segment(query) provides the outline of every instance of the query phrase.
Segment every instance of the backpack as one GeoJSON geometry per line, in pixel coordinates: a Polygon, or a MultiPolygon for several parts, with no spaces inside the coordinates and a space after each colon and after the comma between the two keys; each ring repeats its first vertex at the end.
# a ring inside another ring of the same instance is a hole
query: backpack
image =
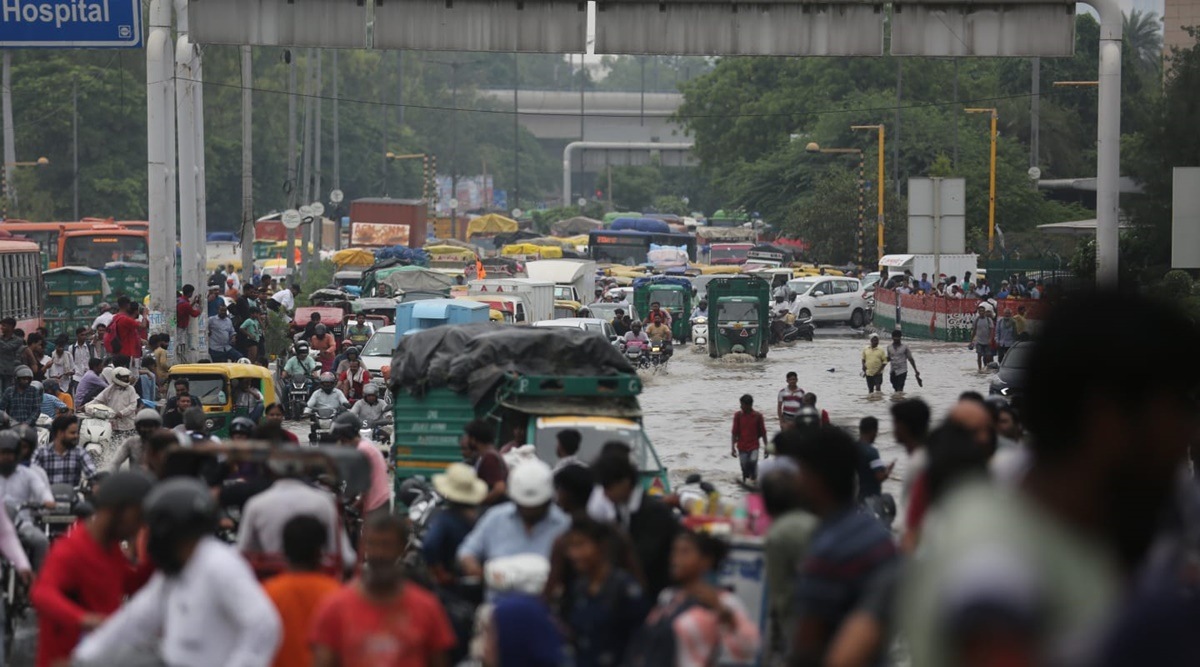
{"type": "MultiPolygon", "coordinates": [[[[657,618],[653,623],[648,622],[641,627],[635,635],[625,653],[627,667],[658,667],[677,664],[677,640],[673,627],[674,622],[685,613],[699,604],[688,597],[673,609],[657,618]]],[[[711,662],[715,665],[720,653],[714,651],[711,662]]]]}

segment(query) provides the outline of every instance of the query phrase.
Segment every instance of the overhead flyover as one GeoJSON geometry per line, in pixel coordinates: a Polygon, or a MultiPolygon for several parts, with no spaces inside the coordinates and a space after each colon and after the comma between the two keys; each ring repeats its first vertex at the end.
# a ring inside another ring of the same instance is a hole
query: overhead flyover
{"type": "MultiPolygon", "coordinates": [[[[596,53],[738,56],[879,56],[889,42],[891,55],[1049,57],[1067,56],[1073,53],[1075,1],[1069,0],[895,0],[887,17],[884,3],[871,0],[756,0],[598,0],[593,32],[596,53]]],[[[588,2],[552,0],[175,0],[190,17],[192,42],[251,45],[513,52],[578,53],[587,51],[588,2]]],[[[1097,279],[1102,285],[1116,284],[1121,60],[1123,17],[1117,0],[1088,0],[1100,16],[1097,164],[1097,279]]],[[[151,146],[152,157],[162,149],[151,146]]]]}

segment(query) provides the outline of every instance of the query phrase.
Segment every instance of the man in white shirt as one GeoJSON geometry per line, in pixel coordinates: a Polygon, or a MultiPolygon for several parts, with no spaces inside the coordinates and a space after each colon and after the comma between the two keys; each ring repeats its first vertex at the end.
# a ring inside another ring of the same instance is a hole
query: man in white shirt
{"type": "MultiPolygon", "coordinates": [[[[32,468],[19,465],[17,461],[20,445],[18,436],[12,432],[6,432],[0,439],[0,498],[5,504],[18,507],[28,504],[39,504],[50,509],[56,504],[48,486],[32,468]]],[[[44,533],[35,525],[28,509],[21,509],[17,515],[17,534],[35,570],[39,570],[49,547],[48,541],[44,533]]]]}
{"type": "Polygon", "coordinates": [[[293,312],[295,308],[295,296],[299,294],[300,288],[298,284],[293,284],[287,289],[283,289],[274,293],[271,298],[275,301],[285,310],[289,312],[293,312]]]}
{"type": "Polygon", "coordinates": [[[146,499],[146,522],[149,529],[148,551],[160,569],[147,584],[99,628],[83,638],[73,654],[73,664],[86,665],[125,664],[119,656],[144,655],[147,646],[153,646],[162,662],[175,667],[266,667],[271,665],[282,635],[280,616],[239,553],[210,535],[216,524],[217,506],[208,489],[196,478],[174,478],[158,484],[146,499]]]}
{"type": "Polygon", "coordinates": [[[237,272],[234,265],[228,265],[226,275],[227,275],[226,282],[229,289],[240,293],[242,287],[240,277],[237,272]]]}
{"type": "Polygon", "coordinates": [[[110,305],[107,303],[101,303],[98,307],[100,314],[93,321],[91,328],[94,330],[101,324],[105,326],[106,328],[110,326],[115,314],[110,309],[110,305]]]}
{"type": "Polygon", "coordinates": [[[356,561],[356,555],[347,535],[339,520],[335,497],[331,494],[308,485],[296,477],[304,471],[300,462],[279,461],[270,463],[272,471],[279,477],[268,489],[254,496],[244,505],[236,545],[246,556],[261,555],[283,559],[283,530],[288,521],[300,515],[309,515],[318,519],[326,528],[327,538],[323,552],[327,555],[340,555],[343,567],[352,567],[356,561]]]}
{"type": "Polygon", "coordinates": [[[777,416],[781,430],[791,425],[803,406],[802,400],[806,392],[798,386],[798,374],[792,370],[785,375],[787,386],[780,390],[777,397],[777,416]]]}
{"type": "Polygon", "coordinates": [[[78,384],[89,369],[89,360],[95,356],[96,349],[91,340],[91,331],[86,327],[77,327],[76,332],[76,340],[68,349],[72,371],[72,376],[69,381],[63,383],[64,388],[69,385],[69,393],[74,394],[78,384]]]}

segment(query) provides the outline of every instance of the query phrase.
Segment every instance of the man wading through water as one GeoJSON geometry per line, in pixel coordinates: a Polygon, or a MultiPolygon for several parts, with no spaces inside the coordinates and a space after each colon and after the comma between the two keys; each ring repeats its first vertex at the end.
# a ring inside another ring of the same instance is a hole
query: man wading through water
{"type": "Polygon", "coordinates": [[[764,459],[770,455],[766,453],[767,437],[763,415],[753,409],[753,397],[747,394],[740,398],[741,409],[735,413],[733,420],[731,450],[731,456],[738,458],[741,466],[742,483],[757,483],[757,474],[758,451],[760,440],[764,451],[764,459]]]}

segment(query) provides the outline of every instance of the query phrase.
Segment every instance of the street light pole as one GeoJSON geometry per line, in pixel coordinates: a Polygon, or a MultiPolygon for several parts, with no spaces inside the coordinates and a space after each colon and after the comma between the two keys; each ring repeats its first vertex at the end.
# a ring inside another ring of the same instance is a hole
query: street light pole
{"type": "Polygon", "coordinates": [[[966,113],[990,113],[990,151],[989,174],[989,203],[988,226],[988,250],[989,256],[993,253],[994,245],[995,223],[996,173],[997,124],[998,118],[997,110],[993,108],[966,108],[966,113]]]}
{"type": "Polygon", "coordinates": [[[857,264],[861,267],[864,261],[865,185],[865,153],[862,149],[854,148],[823,148],[815,142],[809,142],[805,148],[806,152],[826,154],[850,154],[858,156],[858,222],[856,232],[857,258],[857,264]]]}
{"type": "Polygon", "coordinates": [[[878,162],[877,211],[877,260],[881,260],[884,254],[884,239],[885,217],[884,211],[885,201],[885,125],[880,124],[876,125],[852,125],[851,130],[877,130],[878,146],[878,162]]]}
{"type": "Polygon", "coordinates": [[[2,203],[0,203],[0,220],[7,219],[9,202],[8,197],[10,183],[8,177],[9,171],[16,167],[39,166],[45,166],[50,164],[49,158],[44,157],[40,157],[35,161],[14,161],[2,163],[3,169],[0,169],[0,190],[4,195],[2,203]]]}

